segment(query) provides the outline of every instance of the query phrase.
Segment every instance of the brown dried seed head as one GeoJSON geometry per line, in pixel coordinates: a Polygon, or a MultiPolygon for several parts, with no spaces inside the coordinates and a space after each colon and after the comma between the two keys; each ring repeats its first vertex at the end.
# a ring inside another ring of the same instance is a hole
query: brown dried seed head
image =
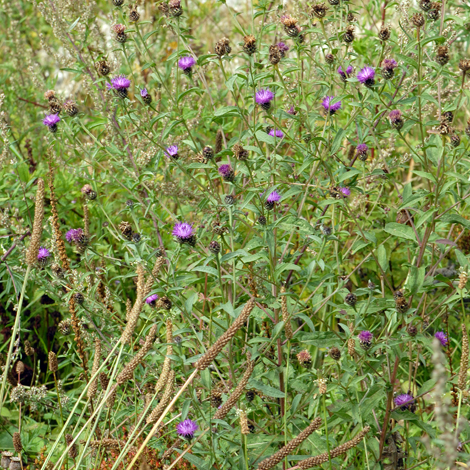
{"type": "Polygon", "coordinates": [[[411,20],[414,25],[419,28],[425,25],[425,19],[423,14],[421,13],[417,13],[412,16],[411,20]]]}
{"type": "Polygon", "coordinates": [[[251,355],[247,354],[248,361],[247,362],[247,368],[241,380],[237,386],[229,397],[224,404],[220,406],[220,407],[214,415],[214,419],[223,419],[227,415],[230,410],[236,403],[243,393],[244,390],[254,369],[254,362],[250,360],[251,355]]]}
{"type": "MultiPolygon", "coordinates": [[[[286,295],[282,295],[281,298],[281,306],[282,318],[284,323],[284,327],[285,333],[287,339],[290,340],[293,338],[293,334],[292,327],[290,323],[290,319],[287,306],[287,297],[286,295]]],[[[283,294],[287,293],[286,292],[285,286],[281,286],[281,294],[283,294]]]]}
{"type": "Polygon", "coordinates": [[[348,354],[352,357],[356,356],[355,355],[355,342],[354,338],[349,338],[348,341],[348,354]]]}
{"type": "Polygon", "coordinates": [[[52,351],[50,351],[48,355],[49,365],[49,369],[51,372],[56,373],[58,370],[58,362],[56,354],[52,351]]]}
{"type": "Polygon", "coordinates": [[[175,372],[171,370],[168,375],[165,386],[165,390],[161,399],[157,406],[146,419],[147,424],[153,423],[157,421],[170,402],[174,389],[174,384],[175,372]]]}
{"type": "Polygon", "coordinates": [[[466,390],[467,375],[469,358],[469,343],[467,331],[465,324],[461,324],[462,334],[462,349],[458,382],[458,387],[461,391],[466,390]]]}
{"type": "Polygon", "coordinates": [[[463,289],[464,289],[468,280],[468,274],[465,272],[461,272],[459,276],[459,281],[458,288],[462,290],[463,289]]]}
{"type": "Polygon", "coordinates": [[[23,448],[20,434],[19,432],[15,432],[13,435],[13,445],[16,453],[20,454],[22,452],[23,448]]]}
{"type": "Polygon", "coordinates": [[[18,374],[22,374],[25,370],[25,366],[23,362],[22,361],[18,361],[16,365],[16,373],[18,374]]]}
{"type": "Polygon", "coordinates": [[[245,411],[241,410],[240,410],[239,414],[240,420],[241,433],[244,435],[246,435],[250,434],[250,430],[249,429],[247,416],[245,411]]]}
{"type": "MultiPolygon", "coordinates": [[[[97,338],[95,341],[95,348],[93,364],[91,373],[92,377],[98,370],[100,366],[101,354],[101,340],[97,338]]],[[[90,399],[94,397],[97,391],[98,381],[99,380],[95,379],[90,383],[87,393],[87,397],[90,399]]]]}
{"type": "Polygon", "coordinates": [[[25,353],[27,356],[31,356],[34,355],[35,351],[28,340],[26,340],[25,343],[25,353]]]}
{"type": "Polygon", "coordinates": [[[78,455],[78,447],[76,443],[73,443],[73,436],[70,434],[66,434],[65,437],[66,442],[68,446],[68,454],[70,458],[75,459],[78,455]]]}
{"type": "Polygon", "coordinates": [[[308,458],[304,460],[298,461],[300,462],[296,465],[302,469],[308,469],[313,467],[318,466],[336,457],[345,453],[349,450],[357,446],[363,439],[370,429],[367,425],[356,437],[349,441],[333,449],[329,452],[326,452],[317,456],[308,458]]]}
{"type": "Polygon", "coordinates": [[[26,256],[26,261],[29,266],[33,266],[37,261],[40,246],[40,242],[43,228],[44,210],[44,199],[45,187],[43,179],[39,178],[37,183],[37,187],[35,205],[35,211],[31,236],[31,241],[26,256]]]}
{"type": "Polygon", "coordinates": [[[242,310],[239,316],[226,331],[202,357],[202,358],[197,361],[194,366],[196,369],[203,370],[207,368],[224,347],[231,340],[241,326],[242,326],[246,323],[255,305],[254,299],[250,299],[242,310]]]}
{"type": "Polygon", "coordinates": [[[321,418],[317,417],[317,418],[313,420],[307,428],[306,428],[296,437],[290,441],[282,448],[270,457],[262,461],[258,466],[258,470],[268,470],[270,469],[279,463],[287,456],[293,452],[307,437],[321,427],[322,422],[321,418]]]}
{"type": "Polygon", "coordinates": [[[138,264],[137,269],[137,293],[136,300],[129,316],[128,322],[120,339],[121,343],[126,344],[131,342],[134,331],[138,321],[139,316],[144,304],[145,298],[145,272],[142,266],[138,264]]]}

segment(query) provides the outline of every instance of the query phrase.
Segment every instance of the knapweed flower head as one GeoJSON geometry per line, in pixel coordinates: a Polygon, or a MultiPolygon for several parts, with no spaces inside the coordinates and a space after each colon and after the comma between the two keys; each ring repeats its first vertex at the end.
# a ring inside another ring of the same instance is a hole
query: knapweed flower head
{"type": "Polygon", "coordinates": [[[438,332],[436,332],[434,336],[437,338],[443,347],[447,346],[448,342],[448,338],[446,334],[442,331],[438,332]]]}
{"type": "Polygon", "coordinates": [[[50,130],[54,131],[57,129],[57,125],[60,121],[61,120],[58,114],[50,114],[52,115],[47,115],[43,120],[43,124],[47,126],[50,130]]]}
{"type": "Polygon", "coordinates": [[[287,46],[284,42],[280,42],[276,44],[278,45],[277,46],[281,55],[281,57],[285,57],[286,52],[290,49],[288,45],[287,46]]]}
{"type": "Polygon", "coordinates": [[[274,203],[279,202],[281,198],[281,195],[275,190],[271,192],[267,198],[267,202],[274,203]]]}
{"type": "Polygon", "coordinates": [[[152,98],[147,89],[145,88],[144,88],[140,90],[140,95],[145,104],[150,104],[152,100],[152,98]]]}
{"type": "Polygon", "coordinates": [[[287,112],[288,114],[292,115],[296,115],[297,113],[294,107],[295,106],[291,106],[287,112]]]}
{"type": "Polygon", "coordinates": [[[321,103],[325,111],[331,115],[335,114],[335,113],[341,109],[341,101],[336,101],[335,103],[335,97],[333,96],[326,96],[321,103]]]}
{"type": "Polygon", "coordinates": [[[195,432],[197,431],[199,427],[196,422],[191,420],[192,419],[186,419],[178,424],[177,427],[177,431],[178,435],[188,440],[191,440],[194,436],[195,432]]]}
{"type": "Polygon", "coordinates": [[[351,190],[347,187],[341,187],[340,189],[339,187],[339,192],[344,196],[342,197],[346,197],[350,196],[351,192],[351,190]]]}
{"type": "Polygon", "coordinates": [[[346,69],[344,72],[341,66],[339,66],[337,71],[343,80],[347,79],[352,73],[353,72],[353,68],[350,64],[346,69]]]}
{"type": "Polygon", "coordinates": [[[191,73],[192,69],[192,67],[196,64],[196,60],[191,56],[184,56],[179,59],[178,63],[178,67],[183,70],[184,73],[189,74],[191,73]]]}
{"type": "Polygon", "coordinates": [[[234,177],[234,173],[233,169],[230,164],[222,164],[218,169],[219,174],[222,176],[224,180],[229,181],[233,181],[234,177]]]}
{"type": "Polygon", "coordinates": [[[394,70],[398,65],[398,63],[393,59],[384,59],[381,64],[382,68],[382,74],[385,79],[391,79],[394,75],[394,70]]]}
{"type": "Polygon", "coordinates": [[[364,330],[359,333],[358,337],[361,347],[365,350],[367,350],[371,348],[374,337],[372,333],[368,330],[364,330]]]}
{"type": "Polygon", "coordinates": [[[80,228],[76,229],[71,229],[67,232],[65,236],[67,241],[70,243],[75,242],[79,242],[83,236],[84,234],[83,230],[80,228]]]}
{"type": "Polygon", "coordinates": [[[172,145],[168,147],[167,147],[165,152],[168,157],[174,159],[178,159],[178,146],[176,145],[172,145]]]}
{"type": "Polygon", "coordinates": [[[175,224],[172,234],[176,239],[179,243],[183,244],[185,243],[191,246],[195,246],[196,242],[196,237],[194,233],[194,230],[192,225],[184,222],[180,222],[175,224]]]}
{"type": "Polygon", "coordinates": [[[154,306],[157,300],[158,300],[158,296],[157,294],[153,294],[146,298],[145,302],[149,305],[154,306]]]}
{"type": "Polygon", "coordinates": [[[401,394],[394,397],[394,403],[396,407],[401,407],[399,408],[403,411],[409,410],[413,412],[414,412],[415,408],[415,404],[413,395],[409,393],[405,393],[407,394],[401,394]]]}
{"type": "Polygon", "coordinates": [[[284,137],[284,133],[281,131],[277,129],[271,129],[269,132],[269,134],[270,136],[282,139],[284,137]]]}
{"type": "Polygon", "coordinates": [[[367,160],[367,156],[369,148],[367,145],[368,144],[360,143],[362,144],[358,144],[356,148],[356,154],[358,158],[362,161],[363,161],[367,160]]]}
{"type": "Polygon", "coordinates": [[[51,255],[51,252],[47,249],[44,247],[40,247],[38,252],[37,259],[39,264],[44,266],[45,265],[47,264],[48,260],[48,259],[51,255]]]}
{"type": "Polygon", "coordinates": [[[129,87],[131,83],[129,79],[124,75],[119,75],[111,79],[111,83],[107,83],[107,87],[111,90],[112,89],[117,90],[117,91],[129,88],[129,87]]]}
{"type": "Polygon", "coordinates": [[[255,99],[256,103],[260,105],[263,109],[267,110],[271,107],[271,102],[274,98],[274,93],[268,88],[264,89],[261,89],[257,91],[255,95],[255,99]]]}
{"type": "Polygon", "coordinates": [[[399,130],[402,128],[404,123],[402,118],[402,114],[400,110],[394,109],[396,110],[392,110],[389,114],[389,119],[392,126],[399,130]]]}
{"type": "Polygon", "coordinates": [[[360,70],[357,76],[358,81],[368,87],[373,86],[375,82],[374,78],[375,76],[375,71],[372,67],[368,66],[366,66],[360,70]]]}

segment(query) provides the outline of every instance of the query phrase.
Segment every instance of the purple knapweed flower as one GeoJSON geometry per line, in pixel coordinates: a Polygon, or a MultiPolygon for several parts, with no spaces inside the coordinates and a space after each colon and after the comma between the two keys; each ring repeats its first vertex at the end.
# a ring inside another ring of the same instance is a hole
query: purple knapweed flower
{"type": "Polygon", "coordinates": [[[389,119],[392,126],[398,130],[402,128],[404,123],[402,118],[402,114],[400,110],[394,109],[396,110],[392,110],[389,114],[389,119]]]}
{"type": "Polygon", "coordinates": [[[153,294],[146,298],[145,302],[149,305],[153,307],[155,306],[157,299],[158,301],[158,296],[157,294],[153,294]]]}
{"type": "Polygon", "coordinates": [[[196,60],[191,56],[184,56],[180,58],[178,62],[178,66],[186,75],[190,75],[192,72],[192,67],[196,64],[196,60]]]}
{"type": "Polygon", "coordinates": [[[65,234],[66,239],[69,243],[76,242],[80,241],[83,235],[83,230],[80,228],[76,229],[71,229],[65,234]]]}
{"type": "Polygon", "coordinates": [[[126,98],[128,93],[128,89],[131,83],[129,79],[124,75],[119,75],[111,79],[111,83],[106,83],[108,90],[116,92],[117,95],[122,98],[126,98]]]}
{"type": "Polygon", "coordinates": [[[384,59],[381,64],[382,70],[382,74],[385,79],[391,79],[394,75],[394,70],[398,65],[398,63],[393,59],[384,59]]]}
{"type": "Polygon", "coordinates": [[[192,225],[184,222],[180,222],[175,224],[172,234],[177,240],[180,244],[186,243],[192,246],[195,246],[196,238],[194,234],[194,230],[192,225]]]}
{"type": "Polygon", "coordinates": [[[199,429],[199,427],[196,422],[191,420],[192,419],[186,419],[178,424],[176,430],[177,428],[177,431],[178,435],[188,440],[191,440],[194,436],[195,432],[199,429]]]}
{"type": "Polygon", "coordinates": [[[334,114],[341,109],[341,101],[333,102],[336,98],[333,96],[326,96],[321,103],[326,112],[332,115],[334,114]]]}
{"type": "Polygon", "coordinates": [[[168,147],[167,147],[165,152],[168,158],[170,158],[176,160],[179,158],[178,151],[178,146],[176,145],[172,145],[168,147]]]}
{"type": "Polygon", "coordinates": [[[256,103],[260,105],[264,110],[269,110],[270,106],[271,106],[271,102],[274,98],[274,93],[268,88],[264,89],[261,89],[257,91],[255,95],[255,99],[256,103]]]}
{"type": "Polygon", "coordinates": [[[281,195],[275,190],[268,195],[267,202],[274,203],[278,202],[281,198],[281,195]]]}
{"type": "Polygon", "coordinates": [[[284,133],[281,131],[277,129],[271,129],[269,132],[269,134],[270,136],[282,139],[284,137],[284,133]]]}
{"type": "Polygon", "coordinates": [[[337,73],[339,74],[343,81],[345,81],[351,75],[353,71],[353,68],[350,64],[346,69],[345,73],[340,65],[338,68],[337,73]]]}
{"type": "Polygon", "coordinates": [[[373,334],[369,331],[368,330],[364,330],[359,333],[358,337],[361,347],[365,350],[367,350],[371,348],[373,339],[374,338],[373,334]]]}
{"type": "Polygon", "coordinates": [[[297,112],[294,107],[295,106],[291,106],[287,112],[288,114],[292,115],[296,115],[297,113],[297,112]]]}
{"type": "Polygon", "coordinates": [[[358,144],[356,148],[356,154],[358,158],[362,161],[366,161],[369,148],[366,144],[362,143],[360,144],[358,144]]]}
{"type": "Polygon", "coordinates": [[[289,46],[282,42],[276,43],[279,50],[281,57],[284,58],[286,53],[290,49],[289,46]]]}
{"type": "Polygon", "coordinates": [[[61,120],[58,114],[52,114],[50,115],[46,115],[46,116],[43,120],[43,124],[47,126],[51,132],[56,132],[57,130],[57,125],[60,121],[61,120]]]}
{"type": "Polygon", "coordinates": [[[38,252],[37,259],[39,264],[43,266],[47,264],[48,260],[48,259],[51,255],[51,252],[47,249],[43,247],[40,247],[38,252]]]}
{"type": "Polygon", "coordinates": [[[351,192],[351,190],[347,187],[341,187],[340,189],[339,187],[339,192],[344,196],[342,197],[346,197],[350,196],[351,192]]]}
{"type": "Polygon", "coordinates": [[[222,176],[224,180],[229,181],[233,181],[234,177],[234,172],[230,164],[222,164],[218,169],[219,174],[222,176]]]}
{"type": "Polygon", "coordinates": [[[414,398],[412,394],[408,393],[404,394],[401,394],[394,397],[394,403],[396,407],[401,407],[399,408],[403,411],[409,410],[413,412],[414,412],[415,406],[414,398]]]}
{"type": "Polygon", "coordinates": [[[447,346],[448,342],[448,338],[446,334],[442,331],[438,331],[440,332],[436,332],[434,336],[437,338],[443,347],[447,346]]]}
{"type": "Polygon", "coordinates": [[[140,90],[140,93],[141,97],[145,104],[150,104],[152,100],[152,98],[150,94],[148,92],[146,88],[144,88],[140,90]]]}
{"type": "Polygon", "coordinates": [[[372,67],[368,66],[367,66],[363,68],[362,68],[357,75],[357,79],[360,80],[358,81],[368,87],[370,87],[374,85],[375,81],[374,79],[375,75],[375,71],[372,67]]]}

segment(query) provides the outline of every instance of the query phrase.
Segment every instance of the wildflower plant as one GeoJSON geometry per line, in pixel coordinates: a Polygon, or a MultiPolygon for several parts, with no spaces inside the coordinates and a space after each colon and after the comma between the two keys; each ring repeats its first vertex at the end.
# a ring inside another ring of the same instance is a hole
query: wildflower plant
{"type": "Polygon", "coordinates": [[[3,343],[0,351],[1,463],[3,468],[131,470],[137,468],[242,468],[248,470],[326,468],[464,468],[470,465],[468,356],[470,240],[470,122],[468,118],[470,73],[469,8],[466,2],[330,0],[326,2],[199,2],[174,0],[168,2],[124,4],[123,0],[84,2],[12,0],[1,5],[0,173],[0,294],[3,343]]]}

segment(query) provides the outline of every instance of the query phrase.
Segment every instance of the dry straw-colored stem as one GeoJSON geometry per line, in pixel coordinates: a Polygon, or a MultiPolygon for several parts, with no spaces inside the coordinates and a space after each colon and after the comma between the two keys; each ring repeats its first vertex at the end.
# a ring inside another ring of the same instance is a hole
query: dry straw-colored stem
{"type": "MultiPolygon", "coordinates": [[[[101,354],[101,340],[97,338],[95,340],[95,350],[93,363],[91,375],[94,376],[99,368],[100,364],[101,354]]],[[[97,386],[98,382],[96,377],[90,384],[87,392],[87,396],[90,400],[94,397],[97,391],[97,386]]]]}
{"type": "Polygon", "coordinates": [[[278,451],[270,457],[262,461],[258,466],[258,470],[266,470],[270,469],[276,465],[284,459],[288,455],[293,451],[311,434],[315,431],[321,427],[322,421],[320,417],[317,417],[311,422],[309,426],[304,429],[299,435],[290,441],[283,447],[278,451]]]}
{"type": "Polygon", "coordinates": [[[254,362],[250,360],[249,354],[248,356],[247,368],[240,382],[226,401],[217,411],[214,416],[214,419],[222,419],[225,417],[241,396],[246,386],[253,371],[254,367],[254,362]]]}
{"type": "Polygon", "coordinates": [[[35,210],[31,240],[26,256],[26,261],[28,265],[33,266],[37,261],[40,246],[40,242],[43,228],[44,210],[44,201],[45,187],[43,179],[39,178],[37,183],[37,187],[35,205],[35,210]]]}
{"type": "Polygon", "coordinates": [[[255,301],[251,298],[244,307],[238,317],[227,330],[202,357],[195,364],[195,368],[199,370],[203,370],[207,368],[221,351],[230,341],[234,336],[240,327],[244,325],[248,319],[255,305],[255,301]]]}
{"type": "Polygon", "coordinates": [[[461,324],[462,334],[462,350],[461,357],[459,374],[458,379],[458,388],[463,391],[466,386],[468,366],[469,354],[469,343],[467,331],[465,324],[461,324]]]}

